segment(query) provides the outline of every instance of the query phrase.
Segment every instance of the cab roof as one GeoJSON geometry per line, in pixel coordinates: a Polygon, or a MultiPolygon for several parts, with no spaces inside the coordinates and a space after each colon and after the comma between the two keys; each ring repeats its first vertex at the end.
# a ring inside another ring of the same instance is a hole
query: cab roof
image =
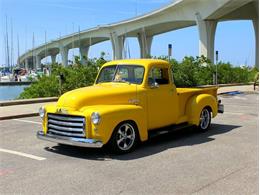
{"type": "Polygon", "coordinates": [[[146,67],[148,67],[152,65],[158,64],[163,65],[169,65],[169,62],[165,61],[166,60],[154,59],[126,59],[122,60],[115,60],[108,62],[103,65],[104,68],[104,66],[117,65],[142,65],[146,67]]]}

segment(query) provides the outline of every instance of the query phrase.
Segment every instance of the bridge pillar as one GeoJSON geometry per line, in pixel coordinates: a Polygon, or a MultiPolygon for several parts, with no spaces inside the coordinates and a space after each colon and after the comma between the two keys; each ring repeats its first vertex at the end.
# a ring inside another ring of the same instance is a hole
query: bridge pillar
{"type": "Polygon", "coordinates": [[[54,64],[56,63],[56,58],[57,54],[52,54],[51,57],[51,63],[54,64]]]}
{"type": "Polygon", "coordinates": [[[62,60],[62,65],[64,66],[68,66],[68,50],[69,52],[68,48],[64,47],[60,47],[60,52],[62,60]]]}
{"type": "Polygon", "coordinates": [[[196,20],[198,28],[199,34],[199,56],[203,55],[209,59],[210,59],[211,62],[214,63],[214,48],[215,34],[216,30],[217,22],[216,20],[203,20],[198,12],[197,14],[196,12],[196,20]]]}
{"type": "Polygon", "coordinates": [[[38,55],[36,55],[36,69],[41,69],[41,57],[38,55]]]}
{"type": "Polygon", "coordinates": [[[81,63],[83,64],[87,64],[87,60],[88,56],[89,46],[84,46],[86,47],[81,47],[79,48],[80,54],[81,63]]]}
{"type": "Polygon", "coordinates": [[[124,36],[116,36],[118,35],[114,32],[110,34],[110,39],[112,44],[113,52],[113,59],[115,60],[122,59],[123,50],[125,38],[124,36]]]}
{"type": "Polygon", "coordinates": [[[138,40],[140,48],[140,54],[141,58],[150,58],[151,56],[151,46],[152,44],[153,36],[147,36],[144,29],[141,29],[143,30],[139,33],[138,34],[138,40]]]}
{"type": "Polygon", "coordinates": [[[259,22],[258,18],[257,18],[253,20],[254,29],[255,35],[255,67],[259,68],[259,22]]]}

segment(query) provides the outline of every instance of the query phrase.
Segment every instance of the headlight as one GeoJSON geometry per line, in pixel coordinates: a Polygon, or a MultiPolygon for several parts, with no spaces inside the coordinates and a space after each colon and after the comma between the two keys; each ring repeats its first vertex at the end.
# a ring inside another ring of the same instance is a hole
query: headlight
{"type": "Polygon", "coordinates": [[[91,120],[94,125],[100,124],[99,123],[101,119],[100,114],[97,112],[93,112],[91,115],[91,120]]]}
{"type": "Polygon", "coordinates": [[[39,116],[43,119],[45,115],[45,108],[44,107],[40,107],[39,112],[39,116]]]}

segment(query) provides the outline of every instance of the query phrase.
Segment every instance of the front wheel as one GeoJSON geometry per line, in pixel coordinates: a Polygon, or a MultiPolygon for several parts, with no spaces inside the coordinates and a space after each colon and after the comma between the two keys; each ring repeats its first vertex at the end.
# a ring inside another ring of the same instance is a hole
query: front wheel
{"type": "Polygon", "coordinates": [[[210,127],[211,123],[211,113],[209,108],[203,108],[200,115],[200,122],[198,128],[198,129],[203,132],[207,131],[210,127]]]}
{"type": "Polygon", "coordinates": [[[138,131],[136,126],[134,123],[125,121],[119,124],[115,129],[110,140],[110,141],[109,145],[113,152],[121,154],[130,152],[136,147],[138,138],[138,131]]]}

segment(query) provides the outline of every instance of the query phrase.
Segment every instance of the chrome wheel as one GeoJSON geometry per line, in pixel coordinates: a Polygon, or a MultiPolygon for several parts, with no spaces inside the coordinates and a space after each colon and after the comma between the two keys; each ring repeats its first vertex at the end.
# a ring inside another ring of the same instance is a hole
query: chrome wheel
{"type": "Polygon", "coordinates": [[[209,126],[211,121],[211,115],[208,109],[206,108],[204,108],[201,113],[200,118],[200,127],[202,130],[206,130],[209,126]]]}
{"type": "Polygon", "coordinates": [[[118,129],[116,136],[116,142],[119,149],[125,151],[129,150],[133,145],[135,143],[136,135],[134,128],[131,124],[127,123],[123,123],[118,129]]]}

